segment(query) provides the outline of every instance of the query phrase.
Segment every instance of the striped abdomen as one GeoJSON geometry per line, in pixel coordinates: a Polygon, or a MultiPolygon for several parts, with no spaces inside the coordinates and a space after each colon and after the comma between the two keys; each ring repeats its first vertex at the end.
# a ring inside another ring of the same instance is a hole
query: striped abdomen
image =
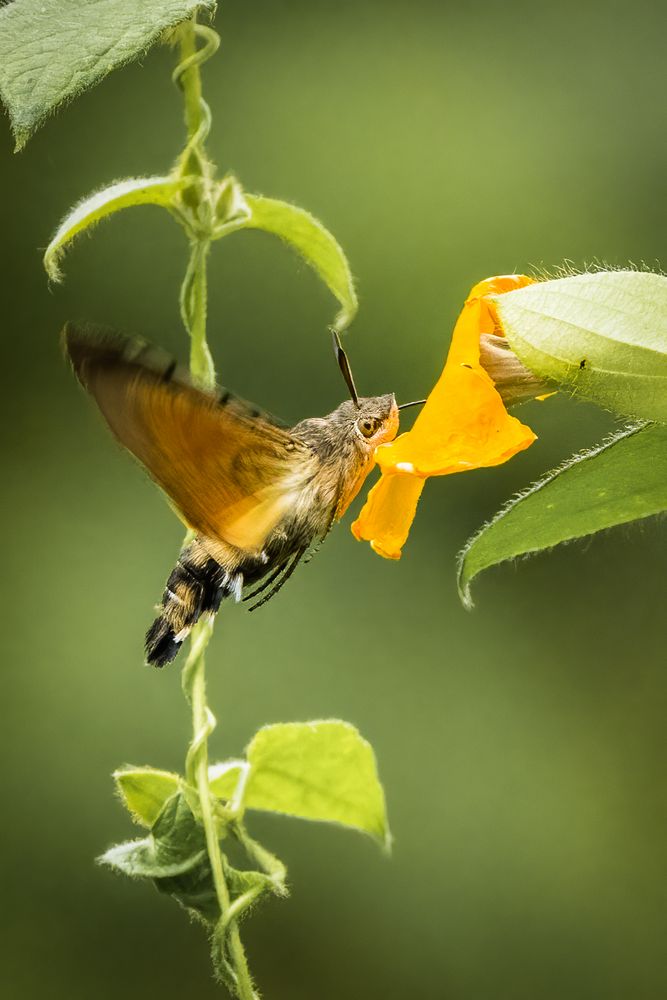
{"type": "Polygon", "coordinates": [[[147,662],[151,665],[161,667],[172,661],[179,651],[183,642],[202,614],[217,612],[223,598],[230,595],[240,600],[243,578],[241,574],[230,574],[204,551],[196,540],[184,549],[168,579],[162,598],[159,614],[146,634],[145,645],[147,662]]]}

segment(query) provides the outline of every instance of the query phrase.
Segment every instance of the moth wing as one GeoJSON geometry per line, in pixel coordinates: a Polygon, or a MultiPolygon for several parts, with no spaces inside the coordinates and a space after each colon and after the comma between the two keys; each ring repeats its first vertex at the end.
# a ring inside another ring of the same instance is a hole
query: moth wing
{"type": "Polygon", "coordinates": [[[300,492],[316,472],[317,460],[310,448],[269,417],[224,390],[212,395],[199,390],[165,353],[136,338],[126,338],[114,333],[90,334],[68,324],[63,335],[66,350],[81,384],[91,393],[115,436],[142,464],[168,496],[186,524],[198,533],[251,553],[259,553],[269,534],[293,505],[300,492]]]}

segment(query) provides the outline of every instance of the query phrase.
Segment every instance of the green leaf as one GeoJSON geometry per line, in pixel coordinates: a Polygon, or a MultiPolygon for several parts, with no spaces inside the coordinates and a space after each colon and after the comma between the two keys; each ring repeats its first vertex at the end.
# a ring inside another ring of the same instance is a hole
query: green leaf
{"type": "Polygon", "coordinates": [[[215,926],[220,916],[220,910],[208,856],[191,869],[178,875],[153,879],[155,886],[160,893],[170,896],[209,927],[215,926]]]}
{"type": "MultiPolygon", "coordinates": [[[[196,820],[183,793],[179,792],[167,800],[148,837],[116,845],[106,852],[98,861],[131,877],[151,879],[159,891],[172,897],[209,926],[214,926],[220,918],[220,911],[208,854],[204,829],[196,820]]],[[[259,871],[234,869],[225,860],[225,875],[232,902],[246,894],[252,895],[249,904],[266,892],[285,896],[284,868],[270,855],[247,838],[254,860],[257,849],[279,866],[278,876],[259,871]]]]}
{"type": "Polygon", "coordinates": [[[248,774],[249,766],[245,761],[231,760],[224,762],[209,766],[208,773],[210,790],[217,797],[228,801],[232,799],[244,775],[248,774]]]}
{"type": "Polygon", "coordinates": [[[9,112],[18,151],[49,114],[60,105],[98,82],[113,70],[143,55],[159,38],[163,31],[185,20],[196,10],[215,11],[215,0],[68,0],[16,0],[0,10],[0,95],[9,112]]]}
{"type": "Polygon", "coordinates": [[[459,561],[459,593],[464,604],[471,608],[470,583],[482,570],[507,560],[538,551],[618,525],[655,515],[667,510],[667,425],[649,424],[624,430],[597,448],[576,456],[508,504],[466,544],[459,561]]]}
{"type": "Polygon", "coordinates": [[[196,869],[208,856],[203,828],[197,823],[183,795],[179,793],[169,798],[155,823],[148,837],[114,846],[99,859],[101,863],[108,865],[132,877],[157,878],[178,876],[196,869]]]}
{"type": "Polygon", "coordinates": [[[150,177],[146,178],[129,178],[115,183],[85,198],[72,209],[61,223],[46,249],[43,260],[44,266],[51,280],[58,281],[62,278],[61,263],[65,251],[73,239],[80,233],[94,225],[102,219],[128,207],[145,204],[151,204],[169,207],[177,193],[188,183],[186,178],[162,177],[150,177]]]}
{"type": "Polygon", "coordinates": [[[334,237],[321,223],[305,210],[278,200],[245,194],[245,203],[251,214],[238,228],[256,229],[278,236],[296,250],[315,271],[337,299],[341,306],[334,325],[338,330],[342,330],[349,325],[357,312],[358,304],[351,272],[344,252],[334,237]]]}
{"type": "Polygon", "coordinates": [[[98,861],[134,878],[150,878],[160,892],[171,896],[208,925],[214,925],[219,918],[220,912],[208,856],[204,830],[196,821],[183,795],[179,793],[168,799],[148,837],[116,845],[105,853],[98,861]]]}
{"type": "Polygon", "coordinates": [[[667,277],[649,272],[627,271],[602,271],[537,283],[494,298],[497,313],[509,344],[524,366],[537,375],[555,381],[575,394],[621,414],[647,420],[667,421],[667,277]]]}
{"type": "MultiPolygon", "coordinates": [[[[161,877],[153,880],[158,891],[168,895],[210,927],[215,927],[220,917],[220,911],[209,861],[205,859],[191,870],[172,877],[161,877]]],[[[254,903],[264,894],[284,895],[269,876],[261,872],[249,870],[238,870],[227,864],[225,868],[225,875],[232,902],[247,893],[251,893],[253,897],[248,906],[238,911],[237,918],[246,915],[254,903]]]]}
{"type": "Polygon", "coordinates": [[[239,870],[227,865],[226,870],[227,881],[233,898],[249,892],[269,892],[275,895],[280,894],[273,879],[268,875],[262,872],[251,870],[239,870]]]}
{"type": "MultiPolygon", "coordinates": [[[[355,828],[371,835],[388,849],[390,840],[383,789],[378,777],[375,757],[372,748],[350,724],[336,720],[305,723],[276,724],[264,727],[254,737],[247,749],[247,758],[250,768],[245,788],[244,803],[246,807],[285,814],[306,819],[332,822],[355,828]]],[[[228,771],[216,786],[228,798],[233,794],[238,775],[228,771]]]]}
{"type": "Polygon", "coordinates": [[[125,805],[137,822],[149,828],[153,826],[168,799],[179,790],[180,780],[177,774],[146,767],[141,768],[125,767],[114,772],[113,777],[118,791],[125,805]]]}

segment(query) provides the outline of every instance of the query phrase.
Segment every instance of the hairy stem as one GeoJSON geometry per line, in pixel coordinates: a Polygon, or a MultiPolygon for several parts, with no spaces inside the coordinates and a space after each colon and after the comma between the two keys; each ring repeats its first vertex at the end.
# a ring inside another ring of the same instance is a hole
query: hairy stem
{"type": "Polygon", "coordinates": [[[190,338],[190,371],[195,381],[205,389],[213,389],[216,380],[214,364],[206,339],[207,299],[207,260],[211,241],[204,239],[196,239],[191,242],[190,258],[180,293],[180,306],[182,319],[190,338]]]}
{"type": "Polygon", "coordinates": [[[197,789],[202,823],[205,833],[210,866],[221,915],[213,942],[215,965],[221,977],[237,994],[240,1000],[257,1000],[255,994],[237,924],[233,917],[231,898],[225,876],[225,866],[221,851],[208,778],[208,739],[216,724],[216,720],[208,707],[206,695],[205,651],[213,629],[213,618],[206,616],[193,628],[189,655],[182,673],[182,688],[192,708],[193,737],[186,756],[186,780],[197,789]]]}
{"type": "Polygon", "coordinates": [[[181,27],[179,39],[180,43],[180,60],[171,77],[183,91],[185,108],[185,119],[188,135],[188,141],[180,159],[180,172],[210,180],[212,172],[212,166],[205,153],[204,144],[210,130],[211,122],[211,112],[202,95],[200,68],[201,64],[211,57],[219,46],[219,37],[213,29],[196,23],[196,14],[191,20],[181,27]],[[197,38],[204,40],[201,48],[197,48],[197,38]]]}
{"type": "MultiPolygon", "coordinates": [[[[193,225],[189,226],[191,253],[180,295],[181,315],[191,341],[190,368],[192,376],[204,389],[215,385],[215,370],[206,337],[207,300],[207,261],[210,244],[211,217],[208,184],[213,173],[203,146],[210,124],[210,114],[201,94],[200,63],[217,49],[217,34],[201,27],[193,20],[181,29],[181,61],[173,76],[183,90],[188,140],[181,162],[181,169],[201,178],[201,184],[192,189],[190,207],[194,214],[193,225]],[[203,35],[205,42],[205,49],[197,51],[196,40],[203,35]]],[[[217,722],[208,707],[206,695],[205,651],[213,630],[213,618],[206,615],[192,629],[190,651],[182,675],[183,690],[192,710],[193,737],[186,756],[186,779],[197,791],[201,820],[205,833],[208,855],[220,913],[220,918],[213,937],[213,955],[216,968],[223,980],[240,1000],[256,1000],[225,874],[225,860],[221,850],[208,776],[208,739],[217,722]]]]}

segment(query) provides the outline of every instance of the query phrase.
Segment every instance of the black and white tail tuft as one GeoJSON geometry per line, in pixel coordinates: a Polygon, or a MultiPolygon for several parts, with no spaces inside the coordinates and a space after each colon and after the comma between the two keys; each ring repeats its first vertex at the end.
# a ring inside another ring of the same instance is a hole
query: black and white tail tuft
{"type": "Polygon", "coordinates": [[[213,559],[203,552],[195,541],[182,551],[176,564],[168,579],[162,598],[159,614],[147,632],[145,642],[147,664],[161,667],[171,662],[177,655],[183,642],[201,616],[207,613],[216,614],[223,598],[232,595],[239,600],[244,579],[240,573],[230,575],[213,559]]]}

